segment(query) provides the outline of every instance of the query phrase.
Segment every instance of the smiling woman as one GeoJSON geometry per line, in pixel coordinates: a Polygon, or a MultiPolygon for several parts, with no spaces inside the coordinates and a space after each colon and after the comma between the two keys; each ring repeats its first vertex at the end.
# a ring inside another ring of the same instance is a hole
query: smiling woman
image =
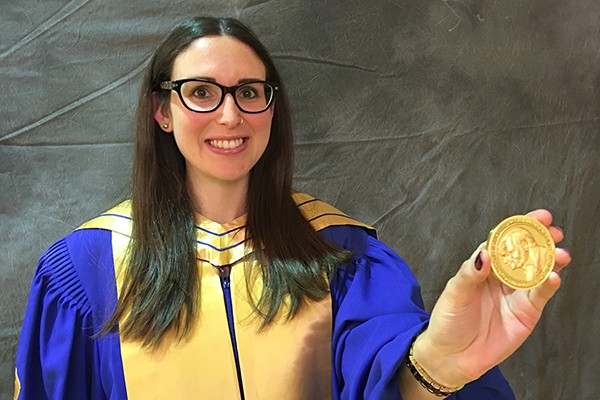
{"type": "MultiPolygon", "coordinates": [[[[273,110],[265,101],[265,89],[260,87],[266,76],[265,66],[250,46],[230,36],[208,36],[197,39],[184,51],[177,56],[172,67],[171,82],[180,82],[179,92],[172,91],[169,103],[162,102],[157,106],[155,117],[158,123],[168,125],[167,130],[173,133],[178,148],[185,160],[187,185],[192,197],[192,203],[195,210],[218,222],[227,222],[246,213],[245,202],[250,172],[264,152],[269,140],[273,110]],[[224,199],[237,206],[237,210],[224,210],[221,204],[224,199]],[[200,193],[204,190],[222,194],[226,198],[215,196],[202,198],[200,193]],[[251,108],[251,114],[239,106],[244,105],[251,108]],[[187,81],[191,78],[204,81],[187,81]],[[231,211],[238,215],[231,215],[231,211]]],[[[273,99],[271,90],[268,98],[273,99]]]]}
{"type": "MultiPolygon", "coordinates": [[[[267,50],[247,27],[235,20],[203,17],[186,21],[174,28],[155,51],[143,79],[138,106],[131,199],[85,224],[52,246],[42,257],[33,282],[17,356],[17,394],[19,399],[70,398],[349,399],[425,399],[451,395],[470,400],[515,398],[496,365],[515,351],[531,333],[544,307],[560,285],[559,271],[569,262],[568,252],[557,248],[554,270],[545,284],[529,291],[506,290],[490,273],[490,257],[481,246],[448,283],[430,317],[424,310],[417,282],[402,259],[376,238],[375,230],[311,196],[292,191],[293,139],[285,88],[267,50]]],[[[532,212],[558,243],[563,233],[551,225],[552,217],[546,210],[532,212]]]]}

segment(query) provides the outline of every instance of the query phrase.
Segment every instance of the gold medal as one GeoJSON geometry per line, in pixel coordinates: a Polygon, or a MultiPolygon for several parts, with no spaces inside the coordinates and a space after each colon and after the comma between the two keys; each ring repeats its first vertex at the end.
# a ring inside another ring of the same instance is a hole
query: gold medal
{"type": "Polygon", "coordinates": [[[533,217],[518,215],[507,218],[499,224],[490,232],[487,242],[487,249],[490,255],[492,271],[499,280],[508,286],[515,289],[530,289],[543,283],[553,269],[555,261],[555,244],[546,227],[533,217]]]}

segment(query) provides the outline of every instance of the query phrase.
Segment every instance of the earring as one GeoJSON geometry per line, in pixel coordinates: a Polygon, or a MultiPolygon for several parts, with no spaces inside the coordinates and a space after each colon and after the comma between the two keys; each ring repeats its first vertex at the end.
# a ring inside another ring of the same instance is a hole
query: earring
{"type": "Polygon", "coordinates": [[[167,129],[169,127],[168,123],[163,123],[162,126],[163,129],[167,129]]]}

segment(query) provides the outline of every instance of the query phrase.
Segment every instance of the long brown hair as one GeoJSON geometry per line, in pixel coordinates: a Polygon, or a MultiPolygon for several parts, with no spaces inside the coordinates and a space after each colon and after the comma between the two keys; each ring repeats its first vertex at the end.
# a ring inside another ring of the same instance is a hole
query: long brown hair
{"type": "Polygon", "coordinates": [[[329,290],[327,277],[346,256],[324,240],[302,216],[292,197],[293,155],[293,137],[290,112],[284,86],[268,52],[249,28],[233,18],[200,17],[185,21],[174,28],[157,48],[144,75],[137,110],[132,185],[133,232],[128,255],[128,264],[116,309],[102,331],[107,332],[118,326],[123,338],[141,341],[145,347],[157,347],[166,333],[172,331],[181,339],[189,333],[198,317],[199,277],[196,261],[193,214],[186,184],[185,163],[172,135],[164,133],[153,117],[153,95],[162,106],[169,103],[170,93],[159,88],[160,82],[170,80],[174,59],[194,41],[205,36],[226,35],[234,37],[253,49],[266,68],[266,79],[279,86],[269,142],[264,153],[250,173],[247,201],[247,220],[246,233],[255,245],[255,256],[260,262],[264,283],[262,293],[252,306],[263,319],[263,327],[273,320],[286,296],[290,299],[289,318],[294,317],[304,298],[321,299],[329,290]]]}

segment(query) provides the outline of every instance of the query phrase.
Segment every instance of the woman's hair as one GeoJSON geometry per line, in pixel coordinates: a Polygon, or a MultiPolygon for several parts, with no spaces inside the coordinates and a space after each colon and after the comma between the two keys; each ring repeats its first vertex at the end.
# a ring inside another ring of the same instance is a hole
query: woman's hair
{"type": "Polygon", "coordinates": [[[235,19],[202,17],[188,20],[175,27],[157,48],[144,74],[137,110],[132,179],[132,202],[133,231],[123,283],[115,311],[103,328],[103,334],[112,330],[118,325],[123,338],[141,341],[145,347],[157,347],[167,332],[173,332],[181,339],[189,333],[198,317],[199,279],[196,257],[195,229],[191,202],[186,183],[185,161],[177,147],[173,135],[164,133],[154,118],[154,95],[161,106],[169,105],[170,92],[159,89],[159,84],[170,79],[175,59],[197,39],[208,36],[231,36],[251,47],[265,66],[267,81],[276,82],[278,89],[269,142],[264,153],[250,173],[247,201],[247,217],[246,236],[251,239],[264,281],[261,295],[253,304],[254,309],[263,319],[263,327],[273,320],[285,298],[289,296],[289,318],[293,317],[301,305],[304,297],[320,300],[329,290],[327,277],[346,256],[325,241],[302,216],[292,197],[293,155],[293,137],[290,112],[284,86],[268,52],[250,29],[235,19]]]}

